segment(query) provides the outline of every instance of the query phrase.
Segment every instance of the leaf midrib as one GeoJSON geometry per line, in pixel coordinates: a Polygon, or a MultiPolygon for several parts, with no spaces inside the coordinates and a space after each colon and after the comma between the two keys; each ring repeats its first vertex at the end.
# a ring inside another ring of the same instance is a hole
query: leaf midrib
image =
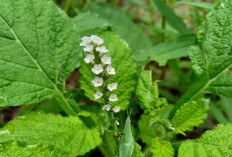
{"type": "MultiPolygon", "coordinates": [[[[70,104],[69,104],[67,100],[62,93],[52,81],[48,76],[43,69],[36,60],[26,48],[23,44],[19,39],[15,32],[14,31],[9,25],[6,21],[1,15],[0,13],[0,18],[10,31],[14,37],[17,43],[19,43],[19,44],[24,50],[34,63],[37,67],[40,72],[45,76],[43,77],[46,77],[50,84],[54,87],[54,91],[62,98],[60,99],[63,99],[65,103],[67,108],[70,111],[67,111],[67,114],[72,115],[76,115],[75,111],[73,109],[70,104]]],[[[63,105],[60,106],[63,108],[63,105]]]]}

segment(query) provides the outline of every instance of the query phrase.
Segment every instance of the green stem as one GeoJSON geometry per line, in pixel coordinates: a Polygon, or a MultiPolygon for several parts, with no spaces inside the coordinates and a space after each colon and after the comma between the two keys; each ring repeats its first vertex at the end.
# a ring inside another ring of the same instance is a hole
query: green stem
{"type": "Polygon", "coordinates": [[[67,14],[68,13],[70,6],[72,2],[72,0],[67,0],[65,4],[64,10],[67,14]]]}

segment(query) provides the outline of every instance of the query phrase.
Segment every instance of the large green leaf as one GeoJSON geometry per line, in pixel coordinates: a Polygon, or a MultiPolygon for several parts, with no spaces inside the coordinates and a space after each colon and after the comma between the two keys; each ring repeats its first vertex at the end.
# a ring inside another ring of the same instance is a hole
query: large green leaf
{"type": "Polygon", "coordinates": [[[203,122],[207,116],[207,115],[209,108],[207,102],[206,102],[202,100],[197,100],[199,101],[191,101],[181,106],[176,112],[172,120],[173,126],[175,128],[175,132],[184,134],[184,131],[191,131],[195,125],[196,126],[197,126],[203,122]]]}
{"type": "MultiPolygon", "coordinates": [[[[130,47],[133,51],[132,51],[135,57],[136,61],[140,59],[141,61],[141,58],[139,58],[138,53],[143,50],[148,48],[152,46],[152,44],[148,37],[144,35],[142,30],[136,25],[122,12],[121,12],[116,8],[111,5],[104,3],[90,3],[90,4],[86,6],[85,10],[90,11],[96,14],[97,14],[108,21],[113,26],[112,30],[128,43],[130,47]]],[[[146,57],[144,61],[143,59],[143,63],[146,59],[146,57]]]]}
{"type": "Polygon", "coordinates": [[[152,143],[152,147],[151,152],[153,153],[153,157],[174,157],[174,150],[170,142],[168,141],[166,141],[160,138],[156,137],[153,141],[152,143]]]}
{"type": "Polygon", "coordinates": [[[232,156],[232,125],[230,124],[220,124],[214,129],[203,134],[199,139],[193,140],[188,140],[182,143],[179,149],[178,157],[228,157],[232,156]]]}
{"type": "MultiPolygon", "coordinates": [[[[129,100],[134,89],[136,78],[136,74],[135,63],[130,50],[127,44],[115,34],[109,31],[99,34],[100,37],[104,39],[104,46],[110,51],[105,55],[112,57],[112,65],[115,69],[116,73],[116,75],[112,75],[107,78],[104,83],[105,84],[114,83],[118,83],[118,86],[116,91],[110,92],[118,95],[118,102],[111,102],[112,107],[113,106],[119,106],[123,109],[127,109],[126,108],[129,103],[129,100]]],[[[99,89],[93,86],[91,82],[94,78],[96,75],[91,71],[92,65],[87,64],[83,62],[80,69],[81,75],[80,81],[81,85],[81,88],[85,90],[85,94],[91,99],[100,103],[104,103],[104,100],[102,99],[95,100],[93,95],[99,89]]]]}
{"type": "Polygon", "coordinates": [[[1,7],[0,8],[0,85],[1,89],[0,94],[0,106],[15,106],[23,104],[32,104],[51,97],[56,97],[61,103],[62,108],[69,114],[75,114],[70,104],[63,94],[65,80],[68,74],[72,72],[75,68],[79,66],[81,54],[79,50],[77,38],[75,34],[74,25],[70,19],[51,1],[43,0],[31,1],[33,0],[12,0],[10,1],[0,0],[1,7]]]}
{"type": "Polygon", "coordinates": [[[122,137],[120,141],[119,150],[119,157],[131,157],[134,149],[134,139],[132,134],[131,125],[130,117],[128,117],[126,121],[125,127],[124,128],[122,137]]]}
{"type": "Polygon", "coordinates": [[[223,0],[221,4],[208,14],[205,20],[202,24],[198,32],[199,47],[195,47],[191,49],[190,56],[193,61],[195,69],[199,75],[199,78],[186,93],[177,103],[175,110],[180,107],[183,103],[196,98],[205,92],[210,93],[214,93],[220,95],[231,97],[232,95],[232,72],[231,74],[232,66],[232,55],[231,50],[232,46],[231,42],[232,32],[232,1],[223,0]]]}
{"type": "Polygon", "coordinates": [[[31,113],[24,116],[20,116],[16,119],[7,124],[4,128],[0,129],[0,141],[1,147],[5,148],[2,153],[8,154],[10,150],[11,151],[19,151],[18,147],[22,147],[19,149],[24,149],[26,153],[33,151],[38,151],[37,157],[42,155],[44,153],[52,153],[48,156],[50,156],[54,153],[59,153],[67,154],[63,156],[71,156],[82,155],[99,145],[101,141],[100,135],[96,129],[91,129],[87,128],[79,118],[75,117],[69,117],[65,118],[58,115],[56,116],[51,114],[35,113],[31,113]],[[16,146],[15,142],[19,142],[16,146]],[[30,147],[34,147],[30,149],[30,147]],[[37,150],[41,150],[41,152],[37,150]],[[50,151],[47,150],[50,149],[50,151]]]}

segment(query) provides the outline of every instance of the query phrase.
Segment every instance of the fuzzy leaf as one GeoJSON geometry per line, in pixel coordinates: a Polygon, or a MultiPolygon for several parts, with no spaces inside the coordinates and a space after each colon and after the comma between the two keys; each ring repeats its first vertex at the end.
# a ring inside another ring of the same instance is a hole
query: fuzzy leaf
{"type": "Polygon", "coordinates": [[[156,83],[152,83],[152,78],[151,71],[142,71],[140,74],[139,80],[138,81],[136,90],[136,94],[140,102],[140,107],[144,110],[152,110],[157,102],[159,97],[158,89],[158,85],[156,83]]]}
{"type": "Polygon", "coordinates": [[[193,140],[188,140],[182,143],[179,149],[178,157],[224,157],[228,157],[232,156],[232,125],[230,124],[220,124],[214,129],[203,134],[199,139],[193,140]]]}
{"type": "Polygon", "coordinates": [[[119,157],[131,157],[134,149],[134,139],[132,134],[131,125],[130,117],[128,117],[126,121],[125,127],[124,128],[122,137],[120,141],[119,150],[119,157]]]}
{"type": "Polygon", "coordinates": [[[192,130],[194,126],[196,126],[200,125],[204,121],[207,116],[207,115],[209,108],[207,102],[202,101],[198,100],[200,101],[191,101],[182,105],[180,109],[178,109],[174,116],[172,120],[173,126],[175,128],[175,132],[184,134],[185,131],[190,131],[192,130]]]}
{"type": "MultiPolygon", "coordinates": [[[[79,118],[75,117],[66,117],[56,116],[51,114],[37,113],[31,113],[24,116],[20,116],[16,119],[7,124],[5,127],[0,130],[0,142],[4,147],[8,147],[11,149],[17,149],[13,146],[14,142],[18,142],[22,143],[20,147],[28,147],[32,146],[39,149],[47,149],[46,147],[52,148],[51,152],[62,152],[71,156],[82,155],[99,145],[101,142],[100,133],[95,129],[91,129],[87,128],[79,118]],[[5,144],[10,146],[4,146],[5,144]]],[[[37,153],[45,153],[43,151],[37,153]]],[[[26,149],[29,151],[31,149],[26,149]]]]}
{"type": "Polygon", "coordinates": [[[131,157],[145,157],[145,155],[141,152],[141,148],[139,144],[135,142],[134,145],[134,149],[131,157]]]}
{"type": "MultiPolygon", "coordinates": [[[[114,33],[110,32],[104,32],[97,36],[99,36],[104,39],[104,46],[110,51],[105,55],[112,57],[112,65],[115,69],[116,73],[116,75],[112,75],[107,78],[104,83],[107,85],[107,84],[112,83],[118,83],[118,85],[117,89],[109,93],[112,94],[117,94],[118,98],[118,102],[111,102],[112,107],[113,106],[119,106],[123,109],[124,109],[128,106],[131,95],[134,90],[136,75],[135,63],[127,44],[116,35],[114,33]]],[[[81,87],[81,88],[85,90],[85,94],[91,99],[100,103],[104,104],[104,100],[102,99],[95,100],[93,95],[99,89],[93,86],[91,82],[94,78],[96,76],[91,70],[92,65],[84,63],[81,64],[80,73],[82,74],[80,79],[81,87]]]]}
{"type": "Polygon", "coordinates": [[[174,157],[174,150],[170,142],[169,141],[165,141],[160,138],[156,137],[153,141],[152,143],[152,147],[151,152],[153,153],[153,157],[174,157]]]}
{"type": "MultiPolygon", "coordinates": [[[[201,74],[197,80],[184,95],[176,104],[175,111],[183,104],[188,101],[195,99],[204,93],[213,93],[224,96],[228,97],[232,97],[232,72],[231,74],[232,66],[232,55],[231,51],[232,47],[232,11],[232,1],[222,0],[219,6],[218,6],[207,15],[205,21],[201,25],[197,33],[198,37],[199,47],[192,48],[191,56],[194,66],[194,68],[198,74],[201,74]]],[[[172,116],[174,112],[170,115],[172,116]]]]}
{"type": "Polygon", "coordinates": [[[72,115],[75,114],[70,104],[63,94],[65,80],[68,74],[72,72],[75,68],[79,66],[81,54],[78,46],[78,42],[75,33],[74,25],[72,22],[52,1],[42,0],[33,1],[29,0],[14,0],[8,1],[4,0],[0,0],[1,7],[0,8],[0,85],[1,89],[0,96],[0,106],[15,106],[23,104],[31,104],[39,102],[48,98],[55,97],[58,99],[62,107],[67,113],[72,115]]]}

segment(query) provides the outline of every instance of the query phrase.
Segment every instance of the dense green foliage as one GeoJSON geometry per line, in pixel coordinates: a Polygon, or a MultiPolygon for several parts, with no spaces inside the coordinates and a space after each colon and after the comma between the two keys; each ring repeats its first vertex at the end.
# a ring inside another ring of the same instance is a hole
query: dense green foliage
{"type": "Polygon", "coordinates": [[[232,1],[226,0],[216,0],[210,3],[203,2],[166,0],[147,0],[146,2],[135,0],[97,2],[93,0],[88,1],[66,0],[0,0],[0,157],[73,157],[77,156],[134,157],[228,157],[232,156],[232,68],[232,1]],[[178,6],[189,6],[189,15],[179,13],[184,9],[178,6]]]}

